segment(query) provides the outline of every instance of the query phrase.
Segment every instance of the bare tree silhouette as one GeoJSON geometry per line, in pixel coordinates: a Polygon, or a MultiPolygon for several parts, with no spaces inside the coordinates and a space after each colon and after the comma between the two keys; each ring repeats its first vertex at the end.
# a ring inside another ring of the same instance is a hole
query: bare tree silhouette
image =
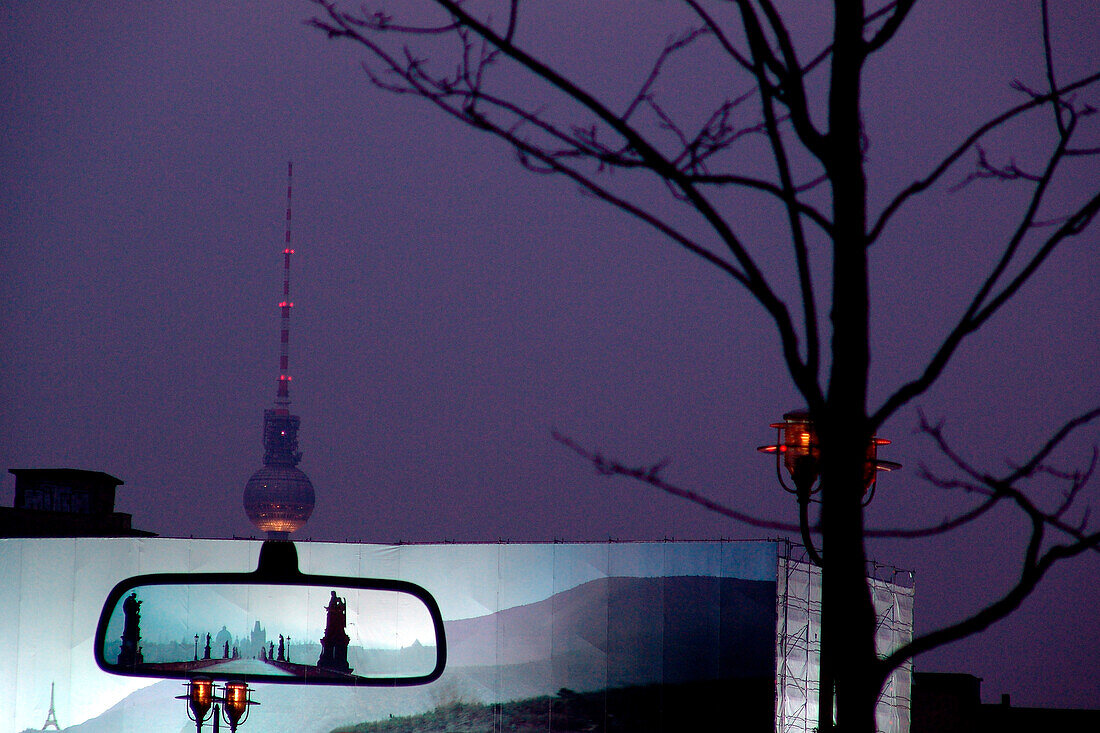
{"type": "MultiPolygon", "coordinates": [[[[309,24],[334,39],[350,41],[367,52],[366,72],[373,85],[392,93],[423,98],[457,120],[502,140],[531,172],[565,177],[589,194],[636,218],[685,251],[719,270],[748,291],[774,325],[788,373],[816,424],[821,452],[820,535],[824,543],[820,730],[873,731],[875,704],[888,673],[916,655],[978,631],[1015,610],[1054,563],[1100,547],[1100,534],[1085,519],[1071,520],[1093,469],[1066,472],[1049,466],[1050,454],[1072,434],[1095,428],[1100,410],[1092,409],[1057,429],[1046,444],[1003,476],[981,471],[951,449],[941,426],[925,423],[922,429],[954,464],[962,478],[927,475],[935,484],[976,496],[974,507],[933,527],[866,529],[860,494],[868,441],[885,421],[936,383],[963,343],[1003,310],[1059,248],[1090,229],[1100,205],[1100,190],[1079,185],[1064,210],[1051,211],[1051,191],[1100,154],[1100,145],[1079,142],[1093,109],[1084,98],[1100,83],[1100,69],[1068,82],[1059,78],[1045,0],[1038,4],[1034,21],[1043,41],[1046,85],[1040,90],[1016,83],[1020,101],[970,130],[927,170],[871,208],[867,172],[863,74],[870,59],[885,52],[909,18],[917,0],[834,2],[831,38],[812,53],[798,52],[814,40],[793,37],[791,19],[776,0],[684,1],[662,4],[662,17],[682,29],[656,51],[639,86],[616,104],[592,84],[540,59],[538,27],[525,27],[521,0],[474,3],[455,0],[391,3],[396,14],[335,0],[314,0],[319,10],[309,24]],[[990,179],[1027,189],[1008,235],[984,234],[992,255],[988,272],[976,275],[969,302],[923,363],[879,405],[868,404],[870,351],[868,252],[927,191],[979,186],[990,179]],[[1002,504],[1014,504],[1032,526],[1017,585],[970,618],[924,636],[880,659],[874,647],[875,619],[865,572],[867,536],[920,537],[952,531],[1002,504]],[[761,264],[766,246],[737,228],[741,208],[730,204],[730,192],[755,196],[782,212],[775,226],[789,245],[796,275],[796,305],[789,308],[780,286],[761,264]],[[1030,167],[994,151],[1037,117],[1048,129],[1041,160],[1030,167]],[[723,84],[686,93],[661,81],[686,60],[723,84]],[[1051,507],[1036,499],[1027,484],[1039,477],[1064,482],[1063,498],[1051,507]],[[745,151],[765,147],[775,169],[766,174],[744,164],[745,151]],[[824,288],[815,273],[818,259],[832,276],[824,288]],[[663,190],[664,203],[654,205],[653,188],[663,190]]],[[[629,467],[558,434],[557,438],[604,473],[636,479],[752,526],[797,531],[799,526],[752,516],[665,480],[661,464],[629,467]]]]}

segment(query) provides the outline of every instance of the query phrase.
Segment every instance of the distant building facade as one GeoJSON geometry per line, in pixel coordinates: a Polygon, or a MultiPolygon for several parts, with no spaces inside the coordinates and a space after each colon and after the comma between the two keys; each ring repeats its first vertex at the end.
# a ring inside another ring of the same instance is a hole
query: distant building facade
{"type": "Polygon", "coordinates": [[[105,472],[65,468],[42,469],[8,469],[16,478],[14,503],[12,507],[0,507],[0,537],[104,537],[155,536],[156,533],[135,529],[131,525],[131,514],[114,511],[116,488],[125,482],[105,472]]]}

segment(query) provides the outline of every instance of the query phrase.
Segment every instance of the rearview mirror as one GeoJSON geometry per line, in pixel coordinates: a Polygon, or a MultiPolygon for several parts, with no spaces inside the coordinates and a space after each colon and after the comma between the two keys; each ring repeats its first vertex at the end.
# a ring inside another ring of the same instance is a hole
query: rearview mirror
{"type": "Polygon", "coordinates": [[[413,685],[427,683],[441,676],[445,664],[446,650],[442,618],[434,598],[423,588],[404,581],[300,574],[292,543],[268,543],[263,548],[258,569],[252,573],[161,574],[132,577],[119,583],[107,597],[96,632],[95,655],[98,666],[110,673],[130,676],[187,679],[200,675],[214,679],[283,683],[366,685],[413,685]]]}

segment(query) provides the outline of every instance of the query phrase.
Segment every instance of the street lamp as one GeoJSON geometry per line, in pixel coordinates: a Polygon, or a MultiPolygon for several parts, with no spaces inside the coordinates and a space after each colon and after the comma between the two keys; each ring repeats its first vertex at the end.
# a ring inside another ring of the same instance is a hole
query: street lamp
{"type": "Polygon", "coordinates": [[[214,699],[214,685],[211,679],[203,677],[196,677],[184,684],[188,693],[175,698],[187,700],[188,717],[196,723],[197,733],[201,733],[203,723],[209,716],[214,699]]]}
{"type": "MultiPolygon", "coordinates": [[[[821,556],[812,543],[808,518],[808,507],[813,495],[820,491],[820,446],[814,424],[808,411],[798,410],[784,414],[782,422],[770,424],[778,430],[776,444],[758,447],[758,451],[775,454],[777,475],[783,489],[797,496],[800,510],[799,522],[803,540],[812,562],[818,566],[822,564],[821,556]],[[793,486],[789,486],[783,475],[784,467],[790,476],[793,486]]],[[[877,459],[877,446],[888,445],[891,441],[871,436],[867,444],[863,478],[863,494],[862,503],[865,507],[873,499],[879,471],[890,471],[900,468],[901,464],[877,459]]]]}
{"type": "Polygon", "coordinates": [[[217,687],[210,678],[203,677],[195,677],[185,684],[188,693],[175,698],[187,700],[188,717],[196,723],[197,733],[202,733],[202,725],[209,718],[213,707],[214,731],[218,730],[219,716],[228,724],[231,732],[235,733],[237,727],[247,719],[250,706],[260,704],[250,699],[250,690],[246,682],[236,681],[227,682],[222,688],[223,695],[217,696],[217,687]]]}
{"type": "Polygon", "coordinates": [[[244,723],[248,716],[250,706],[260,704],[250,699],[250,690],[247,683],[239,681],[230,681],[223,686],[223,697],[219,699],[223,704],[222,714],[224,719],[229,726],[231,733],[235,733],[239,725],[244,723]]]}

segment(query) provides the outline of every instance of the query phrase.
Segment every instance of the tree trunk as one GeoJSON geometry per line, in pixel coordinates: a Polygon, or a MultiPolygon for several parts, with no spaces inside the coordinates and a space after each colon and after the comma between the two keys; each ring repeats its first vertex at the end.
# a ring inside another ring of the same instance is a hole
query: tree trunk
{"type": "Polygon", "coordinates": [[[868,292],[866,250],[866,182],[863,169],[860,100],[860,80],[863,57],[863,2],[837,0],[830,90],[827,171],[833,187],[834,224],[833,249],[832,359],[825,411],[820,417],[822,450],[822,525],[824,552],[822,583],[822,680],[834,689],[822,689],[820,730],[848,733],[874,733],[877,692],[873,686],[876,659],[874,645],[875,617],[867,579],[861,505],[866,442],[870,437],[867,427],[866,400],[869,358],[868,337],[868,292]],[[837,726],[833,727],[831,693],[835,695],[837,726]]]}

